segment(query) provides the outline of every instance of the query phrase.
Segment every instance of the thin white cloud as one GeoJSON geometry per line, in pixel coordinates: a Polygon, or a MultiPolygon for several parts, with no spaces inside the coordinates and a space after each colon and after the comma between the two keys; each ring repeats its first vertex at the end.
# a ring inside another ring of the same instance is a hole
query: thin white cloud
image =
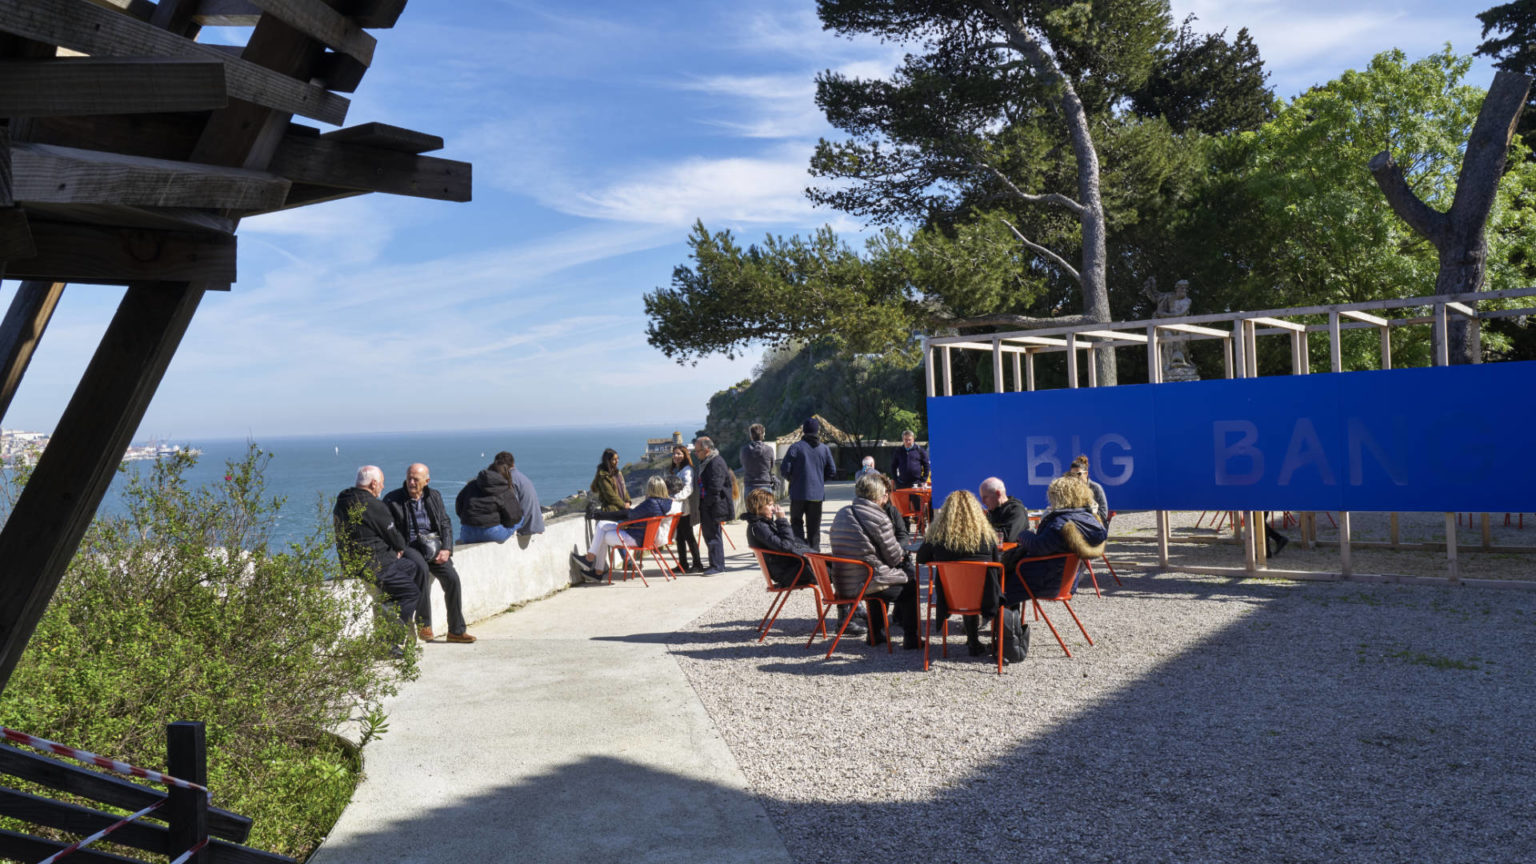
{"type": "Polygon", "coordinates": [[[808,148],[790,147],[762,157],[696,158],[635,172],[630,178],[580,195],[568,203],[567,212],[598,219],[664,225],[687,225],[697,219],[738,223],[799,223],[815,217],[803,191],[807,183],[808,148]]]}

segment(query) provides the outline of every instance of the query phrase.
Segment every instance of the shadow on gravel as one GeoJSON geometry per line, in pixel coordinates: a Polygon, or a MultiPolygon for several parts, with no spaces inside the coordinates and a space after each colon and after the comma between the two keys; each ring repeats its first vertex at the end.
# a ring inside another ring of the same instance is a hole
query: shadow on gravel
{"type": "Polygon", "coordinates": [[[1536,753],[1528,744],[1536,735],[1536,601],[1529,595],[1429,588],[1163,578],[1128,578],[1126,587],[1075,602],[1098,647],[1068,639],[1076,657],[1068,661],[1043,626],[1035,630],[1029,659],[1002,675],[954,651],[925,676],[919,652],[884,653],[846,639],[831,662],[802,647],[813,618],[792,608],[764,645],[748,639],[756,620],[739,620],[736,632],[709,622],[672,638],[678,657],[742,663],[728,674],[771,673],[760,688],[732,690],[729,703],[705,701],[756,785],[765,776],[803,778],[802,793],[761,799],[798,862],[1327,861],[1536,861],[1536,753]],[[1213,600],[1247,604],[1225,624],[1188,639],[1188,610],[1213,600]],[[771,742],[731,737],[740,717],[782,717],[771,742]],[[971,747],[985,754],[975,770],[946,774],[942,754],[971,747]],[[832,775],[854,777],[838,804],[807,800],[832,775]],[[826,697],[823,678],[843,678],[867,697],[856,705],[826,697]]]}

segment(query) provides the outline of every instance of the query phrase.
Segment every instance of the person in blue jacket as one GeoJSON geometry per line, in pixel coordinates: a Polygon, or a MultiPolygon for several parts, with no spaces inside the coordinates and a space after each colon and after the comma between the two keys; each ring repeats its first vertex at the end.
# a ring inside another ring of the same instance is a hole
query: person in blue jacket
{"type": "Polygon", "coordinates": [[[829,447],[819,440],[820,421],[813,417],[806,420],[802,427],[802,439],[790,446],[780,466],[780,476],[788,482],[791,505],[790,520],[794,536],[819,552],[823,502],[825,498],[825,483],[836,478],[836,467],[829,447]]]}

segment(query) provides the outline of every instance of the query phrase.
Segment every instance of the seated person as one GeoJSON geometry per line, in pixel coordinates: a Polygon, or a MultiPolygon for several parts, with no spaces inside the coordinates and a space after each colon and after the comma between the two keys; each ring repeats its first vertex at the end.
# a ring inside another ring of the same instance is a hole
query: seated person
{"type": "Polygon", "coordinates": [[[764,556],[770,580],[779,587],[788,587],[792,584],[809,584],[814,582],[814,575],[804,556],[814,551],[807,544],[795,537],[786,515],[776,503],[772,489],[758,488],[749,492],[746,502],[747,541],[750,547],[799,557],[801,564],[776,554],[764,556]]]}
{"type": "Polygon", "coordinates": [[[1110,514],[1103,486],[1089,478],[1089,459],[1084,455],[1078,455],[1068,469],[1067,474],[1080,478],[1089,487],[1093,501],[1091,508],[1094,514],[1106,527],[1110,520],[1110,514]]]}
{"type": "Polygon", "coordinates": [[[1001,536],[1001,542],[1015,542],[1020,533],[1028,531],[1030,527],[1028,509],[1021,501],[1008,495],[1003,481],[996,477],[989,477],[981,483],[979,491],[981,505],[986,508],[988,521],[1001,536]]]}
{"type": "MultiPolygon", "coordinates": [[[[917,564],[961,561],[994,562],[1000,560],[995,532],[979,502],[966,490],[956,490],[950,494],[935,515],[935,519],[916,554],[917,564]]],[[[969,656],[978,656],[988,653],[979,638],[980,615],[966,615],[963,620],[969,656]]],[[[989,619],[997,614],[1000,588],[995,579],[990,577],[982,598],[983,615],[989,619]]],[[[935,596],[938,622],[949,617],[946,595],[940,590],[935,596]]]]}
{"type": "MultiPolygon", "coordinates": [[[[601,581],[608,573],[608,553],[611,548],[626,549],[640,545],[644,540],[645,524],[629,525],[620,530],[616,521],[603,520],[596,523],[591,547],[586,555],[574,551],[570,555],[588,582],[601,581]]],[[[669,494],[665,478],[658,474],[648,478],[645,489],[646,498],[628,512],[625,521],[680,514],[681,507],[669,494]]],[[[665,520],[657,531],[664,535],[670,520],[665,520]]]]}
{"type": "Polygon", "coordinates": [[[891,477],[874,471],[873,475],[881,480],[885,487],[887,495],[886,502],[881,506],[892,522],[893,531],[896,535],[898,543],[905,549],[911,541],[911,536],[907,524],[900,511],[891,500],[891,495],[896,489],[891,477]]]}
{"type": "Polygon", "coordinates": [[[868,474],[876,473],[875,462],[875,457],[871,456],[865,456],[862,461],[861,467],[856,473],[854,478],[855,482],[860,478],[868,474]]]}
{"type": "Polygon", "coordinates": [[[510,482],[523,514],[521,521],[512,528],[519,536],[545,533],[545,528],[541,507],[537,493],[532,481],[515,467],[515,459],[512,453],[504,450],[496,454],[493,465],[504,464],[508,471],[510,482]]]}
{"type": "Polygon", "coordinates": [[[354,485],[338,494],[333,514],[338,556],[345,568],[359,568],[376,583],[385,596],[387,605],[393,607],[408,630],[412,627],[421,588],[428,577],[420,556],[403,556],[408,544],[395,525],[388,508],[378,497],[384,487],[383,472],[376,466],[368,465],[358,468],[354,485]]]}
{"type": "MultiPolygon", "coordinates": [[[[423,462],[409,465],[404,485],[388,493],[383,499],[395,524],[411,548],[407,555],[420,554],[423,564],[442,587],[447,608],[448,642],[466,644],[475,642],[476,638],[468,633],[462,610],[461,580],[451,559],[453,548],[453,531],[441,495],[430,484],[430,469],[423,462]]],[[[419,636],[426,642],[433,639],[430,583],[422,587],[416,612],[419,636]]]]}
{"type": "MultiPolygon", "coordinates": [[[[1004,554],[1002,562],[1005,570],[1005,604],[1012,608],[1029,599],[1028,595],[1018,583],[1015,571],[1020,559],[1074,552],[1081,559],[1097,558],[1103,555],[1107,531],[1091,511],[1092,494],[1087,484],[1075,476],[1065,475],[1053,480],[1046,491],[1050,509],[1042,516],[1036,531],[1024,531],[1017,540],[1018,546],[1004,554]]],[[[1023,578],[1036,597],[1055,596],[1060,589],[1063,570],[1062,560],[1029,562],[1023,566],[1023,578]]]]}
{"type": "Polygon", "coordinates": [[[494,462],[483,470],[456,495],[456,512],[461,524],[458,543],[503,542],[512,537],[523,518],[522,506],[512,484],[511,467],[503,462],[494,462]]]}
{"type": "MultiPolygon", "coordinates": [[[[884,482],[871,474],[855,482],[855,498],[852,504],[839,511],[833,521],[830,535],[832,555],[864,561],[873,568],[873,577],[865,594],[865,598],[878,598],[894,605],[895,616],[904,630],[903,647],[910,650],[922,647],[917,621],[918,590],[915,567],[896,539],[891,520],[881,506],[889,500],[884,482]]],[[[838,597],[857,597],[869,572],[861,567],[833,564],[829,573],[838,597]]],[[[882,645],[889,637],[871,602],[867,601],[870,645],[882,645]]]]}

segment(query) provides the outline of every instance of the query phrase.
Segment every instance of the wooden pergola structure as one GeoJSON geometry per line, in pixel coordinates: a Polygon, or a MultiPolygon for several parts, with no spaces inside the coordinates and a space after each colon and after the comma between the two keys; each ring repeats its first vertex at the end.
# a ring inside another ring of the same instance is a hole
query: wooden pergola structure
{"type": "MultiPolygon", "coordinates": [[[[1455,322],[1534,316],[1536,306],[1498,309],[1479,308],[1479,304],[1503,300],[1527,302],[1536,295],[1536,287],[1252,311],[1237,311],[1121,322],[1082,324],[980,335],[932,337],[925,339],[924,358],[927,397],[953,396],[953,354],[960,351],[990,353],[994,393],[1036,391],[1035,359],[1041,354],[1065,354],[1067,388],[1097,387],[1095,353],[1125,348],[1146,351],[1150,384],[1163,384],[1160,344],[1216,339],[1222,341],[1224,378],[1258,378],[1258,338],[1278,335],[1289,341],[1290,375],[1310,374],[1310,335],[1327,339],[1330,372],[1343,371],[1342,332],[1365,329],[1379,334],[1379,370],[1393,369],[1390,335],[1392,328],[1429,326],[1431,337],[1431,362],[1437,366],[1449,365],[1450,332],[1455,322]]],[[[1247,529],[1264,524],[1262,512],[1247,511],[1232,524],[1244,548],[1243,568],[1182,566],[1183,571],[1239,576],[1259,574],[1291,578],[1335,578],[1383,581],[1386,576],[1355,573],[1349,512],[1338,512],[1339,571],[1324,573],[1269,568],[1262,531],[1247,529]]],[[[1444,513],[1448,579],[1462,582],[1457,557],[1457,513],[1444,513]]],[[[1170,567],[1168,511],[1157,511],[1157,569],[1170,567]]],[[[1301,513],[1302,546],[1316,542],[1316,513],[1301,513]]],[[[1398,548],[1396,513],[1391,514],[1393,542],[1359,545],[1398,548]]],[[[1534,547],[1501,547],[1494,551],[1533,553],[1534,547]]],[[[1535,589],[1536,583],[1499,583],[1535,589]]],[[[1487,519],[1484,513],[1484,548],[1488,548],[1487,519]]]]}
{"type": "Polygon", "coordinates": [[[0,277],[23,280],[0,328],[0,418],[10,403],[67,282],[128,286],[127,291],[0,536],[0,688],[6,682],[76,550],[205,292],[229,289],[236,276],[236,227],[242,218],[376,191],[457,202],[471,199],[471,165],[423,155],[444,146],[440,137],[378,123],[323,131],[294,118],[342,127],[350,101],[372,59],[377,39],[368,31],[394,27],[405,0],[0,0],[0,263],[0,277]],[[196,38],[204,26],[251,28],[245,45],[203,44],[196,38]]]}

